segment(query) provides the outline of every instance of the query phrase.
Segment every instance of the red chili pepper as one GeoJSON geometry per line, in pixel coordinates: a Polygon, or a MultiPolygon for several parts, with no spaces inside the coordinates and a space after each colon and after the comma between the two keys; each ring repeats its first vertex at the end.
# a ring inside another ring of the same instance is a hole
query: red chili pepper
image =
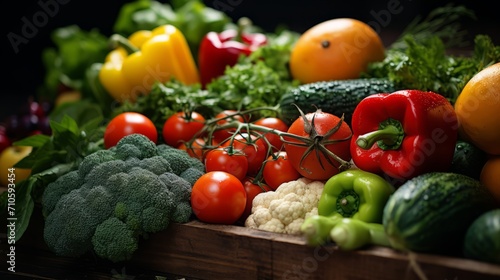
{"type": "Polygon", "coordinates": [[[383,93],[370,96],[362,100],[354,110],[351,125],[353,136],[351,142],[351,152],[354,165],[363,170],[380,174],[385,174],[395,179],[405,180],[427,172],[436,171],[446,171],[450,168],[458,135],[457,131],[458,127],[457,117],[453,107],[447,99],[437,93],[414,90],[402,90],[391,93],[383,93]]]}
{"type": "Polygon", "coordinates": [[[232,29],[226,30],[220,33],[212,32],[207,33],[200,44],[198,62],[199,66],[201,83],[203,88],[215,78],[223,75],[227,66],[232,66],[236,64],[240,55],[248,55],[261,46],[267,44],[267,36],[261,33],[246,33],[242,30],[246,27],[246,24],[240,22],[240,27],[238,30],[232,29]]]}

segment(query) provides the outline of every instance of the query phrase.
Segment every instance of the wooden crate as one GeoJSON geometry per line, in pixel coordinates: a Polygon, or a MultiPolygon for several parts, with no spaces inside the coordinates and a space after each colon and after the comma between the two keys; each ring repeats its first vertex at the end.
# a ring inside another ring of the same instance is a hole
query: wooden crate
{"type": "MultiPolygon", "coordinates": [[[[35,220],[16,247],[17,255],[16,275],[25,275],[29,279],[45,278],[50,279],[76,279],[80,277],[88,279],[110,279],[111,274],[125,270],[126,275],[150,275],[152,278],[137,277],[133,279],[154,279],[152,275],[171,275],[170,279],[178,279],[182,277],[186,279],[306,279],[396,279],[421,279],[410,265],[410,260],[408,255],[384,247],[372,247],[355,251],[343,251],[332,245],[317,247],[308,247],[302,237],[273,233],[236,226],[212,225],[194,221],[184,224],[173,224],[166,230],[152,235],[146,240],[141,241],[139,249],[131,261],[116,264],[88,255],[78,258],[64,258],[56,256],[49,251],[43,242],[43,228],[39,218],[35,220]]],[[[466,259],[424,254],[415,254],[413,258],[428,279],[451,280],[475,280],[500,279],[500,266],[466,259]]],[[[0,260],[5,265],[5,236],[1,236],[2,252],[0,260]]],[[[10,274],[6,273],[3,264],[0,279],[9,279],[10,274]]]]}
{"type": "MultiPolygon", "coordinates": [[[[168,230],[151,236],[147,242],[143,242],[133,262],[141,267],[157,271],[165,271],[202,279],[371,279],[420,279],[412,268],[407,254],[399,253],[389,248],[375,247],[349,252],[339,250],[336,246],[308,247],[302,237],[267,232],[235,226],[210,225],[195,221],[182,225],[174,225],[168,230]]],[[[414,259],[428,279],[456,280],[473,279],[500,279],[500,266],[471,260],[423,254],[415,254],[414,259]]]]}

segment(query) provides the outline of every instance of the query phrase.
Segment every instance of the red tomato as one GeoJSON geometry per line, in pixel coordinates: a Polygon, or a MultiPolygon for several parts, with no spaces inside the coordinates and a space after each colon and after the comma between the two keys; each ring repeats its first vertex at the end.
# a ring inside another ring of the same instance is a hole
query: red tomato
{"type": "MultiPolygon", "coordinates": [[[[238,111],[234,110],[224,110],[216,115],[214,119],[220,119],[217,123],[218,127],[228,123],[229,122],[236,121],[243,122],[245,121],[243,117],[242,116],[237,114],[238,111]],[[232,117],[227,117],[230,116],[232,117]]],[[[213,133],[213,137],[212,137],[217,143],[221,143],[230,137],[231,137],[235,130],[236,129],[222,129],[220,130],[215,130],[213,133]]]]}
{"type": "MultiPolygon", "coordinates": [[[[269,117],[265,118],[262,118],[256,121],[255,124],[258,125],[266,127],[279,131],[283,132],[287,132],[289,127],[288,126],[284,121],[278,118],[274,117],[269,117]]],[[[277,151],[281,149],[283,144],[283,143],[278,135],[273,133],[268,133],[264,134],[264,136],[269,142],[273,148],[273,151],[277,151]]]]}
{"type": "Polygon", "coordinates": [[[197,180],[193,186],[191,196],[191,204],[194,214],[200,221],[217,224],[234,224],[242,215],[246,206],[247,197],[246,192],[240,180],[234,176],[226,172],[220,171],[212,171],[204,174],[197,180]]]}
{"type": "Polygon", "coordinates": [[[139,113],[133,112],[125,112],[118,115],[111,120],[106,127],[104,134],[104,145],[107,149],[114,146],[125,136],[136,133],[142,134],[149,138],[153,142],[157,143],[158,133],[156,128],[153,122],[147,117],[139,113]]]}
{"type": "Polygon", "coordinates": [[[251,213],[253,200],[258,194],[269,191],[273,191],[270,187],[265,184],[263,184],[259,185],[253,182],[254,178],[250,177],[246,177],[243,181],[243,185],[247,195],[247,200],[245,210],[242,215],[240,219],[240,220],[243,224],[244,222],[251,213]]]}
{"type": "MultiPolygon", "coordinates": [[[[267,157],[267,151],[265,141],[261,138],[254,135],[250,135],[247,133],[242,133],[235,136],[232,144],[234,149],[241,150],[246,156],[248,163],[248,170],[247,175],[251,176],[255,176],[261,168],[263,163],[267,157]]],[[[227,141],[222,144],[223,147],[227,147],[231,144],[230,141],[227,141]]]]}
{"type": "Polygon", "coordinates": [[[263,176],[264,180],[268,186],[275,190],[283,183],[299,179],[301,175],[294,167],[288,159],[286,151],[282,151],[277,154],[269,156],[268,160],[264,163],[263,176]]]}
{"type": "Polygon", "coordinates": [[[304,177],[315,180],[326,180],[339,172],[340,163],[330,156],[325,156],[325,152],[321,150],[324,147],[348,163],[351,159],[350,148],[350,140],[352,133],[350,128],[344,121],[336,132],[332,133],[329,137],[323,137],[339,124],[340,118],[332,114],[319,111],[304,115],[312,127],[311,129],[305,129],[303,116],[296,119],[289,128],[288,132],[304,138],[301,140],[287,136],[284,139],[293,143],[285,143],[284,147],[289,160],[298,172],[304,177]],[[306,155],[306,150],[312,146],[312,150],[306,155]],[[337,140],[336,142],[328,143],[331,140],[337,140]],[[311,122],[314,116],[314,123],[311,122]],[[301,161],[302,156],[306,157],[301,161]]]}
{"type": "Polygon", "coordinates": [[[165,143],[173,147],[177,147],[183,142],[191,140],[204,126],[205,122],[205,118],[200,114],[196,112],[191,112],[187,114],[184,112],[179,112],[174,114],[167,119],[164,124],[162,133],[165,143]]]}
{"type": "Polygon", "coordinates": [[[206,172],[215,171],[224,171],[229,173],[235,176],[240,180],[244,179],[247,173],[248,169],[248,162],[246,156],[240,150],[230,149],[226,148],[219,148],[211,150],[206,154],[205,161],[205,166],[206,172]]]}
{"type": "Polygon", "coordinates": [[[202,138],[196,138],[192,143],[190,147],[185,146],[187,142],[185,142],[181,143],[177,148],[183,150],[185,150],[191,157],[196,158],[202,161],[204,160],[205,148],[204,149],[205,144],[205,140],[202,138]]]}

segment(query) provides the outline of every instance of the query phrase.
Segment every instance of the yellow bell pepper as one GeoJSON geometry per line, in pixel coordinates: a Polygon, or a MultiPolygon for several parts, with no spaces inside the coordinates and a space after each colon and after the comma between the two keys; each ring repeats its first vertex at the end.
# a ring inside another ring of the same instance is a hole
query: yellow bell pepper
{"type": "Polygon", "coordinates": [[[138,31],[134,33],[127,39],[119,35],[113,35],[110,40],[119,46],[108,54],[102,67],[99,73],[99,79],[104,87],[114,99],[120,102],[127,100],[134,102],[139,95],[148,94],[155,82],[165,82],[173,78],[187,85],[199,83],[199,74],[193,57],[186,40],[182,32],[172,25],[162,25],[150,31],[144,30],[138,31]]]}

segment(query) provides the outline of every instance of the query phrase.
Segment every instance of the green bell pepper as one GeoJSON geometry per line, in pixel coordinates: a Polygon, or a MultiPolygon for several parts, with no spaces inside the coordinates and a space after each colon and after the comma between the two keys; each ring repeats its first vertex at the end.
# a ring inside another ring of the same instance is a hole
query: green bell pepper
{"type": "Polygon", "coordinates": [[[341,215],[343,217],[348,217],[361,220],[367,222],[377,223],[382,222],[383,209],[390,195],[394,192],[394,188],[389,182],[378,175],[366,171],[353,169],[342,172],[332,177],[325,183],[323,192],[318,203],[318,214],[325,216],[341,215]]]}
{"type": "Polygon", "coordinates": [[[369,223],[382,223],[383,210],[387,201],[395,189],[391,184],[379,175],[361,170],[353,169],[344,171],[333,176],[325,183],[323,191],[318,204],[318,215],[312,216],[306,219],[302,225],[301,230],[310,245],[319,245],[327,242],[330,238],[330,232],[336,224],[344,218],[349,218],[369,223]]]}

